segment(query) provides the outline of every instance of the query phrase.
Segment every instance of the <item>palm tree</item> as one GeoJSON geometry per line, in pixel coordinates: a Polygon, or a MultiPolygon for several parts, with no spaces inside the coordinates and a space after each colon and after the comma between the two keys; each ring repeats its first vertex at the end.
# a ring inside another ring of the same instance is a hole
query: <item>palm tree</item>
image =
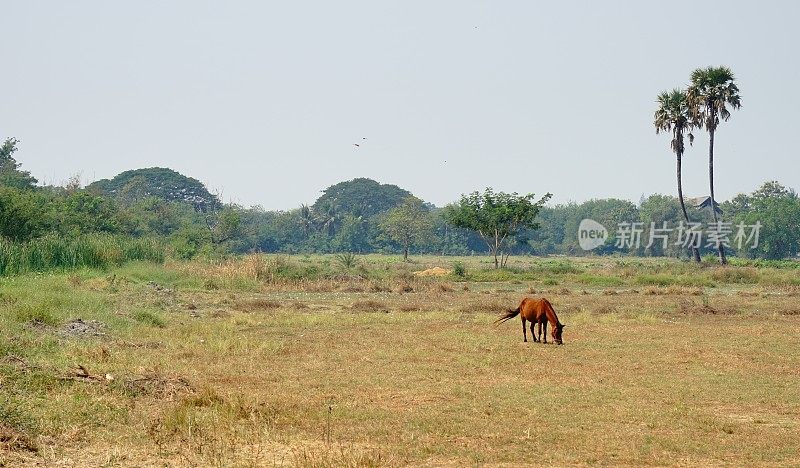
{"type": "MultiPolygon", "coordinates": [[[[698,69],[691,73],[691,84],[687,91],[687,100],[695,125],[708,131],[710,139],[709,152],[709,177],[711,206],[714,222],[718,223],[718,218],[714,193],[714,177],[713,165],[715,132],[721,120],[726,121],[730,118],[731,114],[727,106],[738,110],[741,106],[741,100],[733,73],[729,68],[723,66],[698,69]]],[[[721,264],[727,264],[723,245],[719,243],[718,248],[719,259],[721,264]]]]}
{"type": "MultiPolygon", "coordinates": [[[[684,218],[688,224],[690,222],[685,205],[682,188],[682,158],[685,148],[683,136],[687,135],[691,145],[695,137],[691,132],[694,127],[684,91],[679,89],[675,89],[670,92],[665,91],[658,95],[657,99],[658,107],[654,115],[654,123],[657,134],[661,132],[672,132],[671,149],[676,154],[677,164],[677,186],[679,199],[684,218]]],[[[698,247],[692,246],[693,255],[696,262],[701,262],[698,247]]]]}
{"type": "Polygon", "coordinates": [[[331,202],[327,201],[313,211],[315,212],[317,225],[319,230],[326,233],[330,238],[334,235],[340,223],[341,218],[335,206],[331,202]]]}
{"type": "Polygon", "coordinates": [[[303,231],[306,238],[308,238],[310,232],[314,226],[314,217],[312,212],[310,208],[305,204],[301,204],[300,213],[300,218],[299,223],[303,231]]]}

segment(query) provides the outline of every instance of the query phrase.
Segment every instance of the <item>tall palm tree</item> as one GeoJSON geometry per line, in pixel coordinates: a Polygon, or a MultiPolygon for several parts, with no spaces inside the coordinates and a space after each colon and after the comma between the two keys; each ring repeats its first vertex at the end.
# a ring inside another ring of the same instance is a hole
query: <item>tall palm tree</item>
{"type": "MultiPolygon", "coordinates": [[[[691,84],[687,91],[687,100],[696,125],[707,130],[709,134],[709,177],[711,206],[714,222],[718,223],[718,218],[714,193],[714,175],[713,166],[715,133],[720,121],[727,121],[731,115],[728,105],[733,109],[739,109],[741,105],[741,98],[732,71],[727,67],[721,66],[696,69],[691,75],[691,84]]],[[[723,245],[719,243],[718,248],[719,259],[721,264],[727,263],[723,245]]]]}
{"type": "Polygon", "coordinates": [[[341,221],[341,217],[336,208],[330,201],[326,201],[314,211],[316,218],[317,225],[319,230],[326,233],[330,238],[334,235],[341,221]]]}
{"type": "MultiPolygon", "coordinates": [[[[685,148],[684,139],[687,135],[691,145],[695,137],[691,132],[694,126],[691,114],[688,106],[685,92],[679,89],[675,89],[670,92],[666,91],[659,94],[657,98],[658,108],[654,115],[654,123],[657,134],[661,132],[668,132],[672,133],[671,148],[676,155],[677,165],[677,186],[679,199],[684,218],[688,224],[690,222],[685,205],[682,188],[682,158],[685,148]]],[[[693,245],[692,250],[695,261],[700,262],[699,249],[693,245]]]]}
{"type": "Polygon", "coordinates": [[[305,204],[301,204],[300,213],[300,218],[299,223],[303,231],[306,238],[308,238],[310,232],[314,227],[314,216],[311,209],[305,204]]]}

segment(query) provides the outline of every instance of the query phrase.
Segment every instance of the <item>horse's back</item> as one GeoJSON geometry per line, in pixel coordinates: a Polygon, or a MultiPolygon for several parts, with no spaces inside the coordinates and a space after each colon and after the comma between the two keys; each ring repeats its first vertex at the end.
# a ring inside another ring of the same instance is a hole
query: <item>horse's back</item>
{"type": "Polygon", "coordinates": [[[519,308],[523,318],[530,321],[539,321],[542,317],[547,315],[548,305],[551,309],[550,302],[543,298],[539,299],[528,298],[524,298],[521,303],[519,308]]]}

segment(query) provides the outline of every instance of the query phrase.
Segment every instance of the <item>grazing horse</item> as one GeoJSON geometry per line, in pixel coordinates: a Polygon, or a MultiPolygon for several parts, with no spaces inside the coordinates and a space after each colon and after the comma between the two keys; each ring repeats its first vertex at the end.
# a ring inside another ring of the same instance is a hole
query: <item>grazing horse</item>
{"type": "Polygon", "coordinates": [[[564,325],[560,323],[558,318],[550,302],[546,298],[538,299],[524,298],[517,309],[509,310],[498,318],[494,324],[504,322],[518,315],[521,315],[524,342],[527,342],[526,327],[526,321],[531,321],[531,334],[534,341],[547,343],[546,335],[548,322],[552,327],[552,336],[555,343],[559,345],[563,344],[562,335],[564,325]],[[538,324],[538,339],[534,331],[534,324],[538,324]],[[544,328],[544,336],[542,333],[542,328],[544,328]]]}

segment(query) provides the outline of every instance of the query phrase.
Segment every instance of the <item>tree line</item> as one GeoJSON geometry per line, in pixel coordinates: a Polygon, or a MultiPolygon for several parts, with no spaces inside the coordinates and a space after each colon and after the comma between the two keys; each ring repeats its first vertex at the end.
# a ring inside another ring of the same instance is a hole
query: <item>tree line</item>
{"type": "MultiPolygon", "coordinates": [[[[549,196],[496,192],[489,188],[466,195],[442,209],[425,202],[399,187],[363,178],[342,182],[327,188],[314,204],[280,212],[223,203],[198,181],[165,168],[150,168],[124,172],[113,179],[97,181],[83,188],[75,178],[62,186],[42,186],[13,158],[20,142],[8,138],[0,148],[0,244],[22,244],[44,238],[75,239],[100,235],[124,236],[135,239],[156,239],[175,258],[217,257],[248,252],[314,253],[352,252],[402,254],[406,260],[409,254],[473,255],[491,254],[496,267],[504,267],[509,255],[621,255],[695,257],[695,252],[673,243],[619,248],[611,235],[602,246],[587,253],[579,245],[577,233],[581,219],[592,218],[613,231],[619,223],[640,222],[646,239],[652,225],[675,224],[688,220],[713,223],[716,213],[687,203],[682,198],[655,194],[636,202],[614,199],[597,199],[579,203],[548,205],[549,196]]],[[[800,201],[794,190],[772,181],[750,194],[741,194],[719,205],[729,223],[762,224],[760,243],[756,249],[730,247],[729,253],[740,256],[776,259],[796,256],[800,247],[800,201]]],[[[716,246],[700,245],[696,255],[719,254],[716,246]]],[[[679,123],[676,119],[668,128],[673,132],[679,123]]],[[[681,149],[677,141],[672,149],[681,149]]]]}

